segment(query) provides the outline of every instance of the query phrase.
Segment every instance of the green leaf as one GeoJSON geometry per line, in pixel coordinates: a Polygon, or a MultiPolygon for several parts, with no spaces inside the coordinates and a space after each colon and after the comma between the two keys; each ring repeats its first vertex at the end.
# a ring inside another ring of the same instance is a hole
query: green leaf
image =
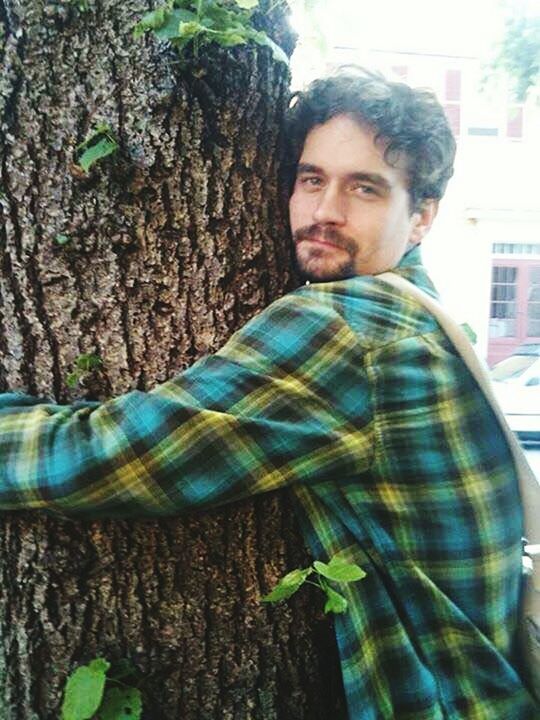
{"type": "Polygon", "coordinates": [[[211,38],[217,42],[224,47],[230,47],[242,44],[246,44],[247,40],[246,40],[245,36],[240,33],[232,31],[226,32],[218,33],[211,38]]]}
{"type": "Polygon", "coordinates": [[[215,21],[212,17],[208,16],[201,17],[200,24],[205,28],[213,29],[216,25],[215,21]]]}
{"type": "Polygon", "coordinates": [[[191,11],[183,9],[174,9],[170,14],[166,23],[155,32],[157,39],[164,41],[173,39],[179,37],[179,28],[182,23],[186,23],[197,22],[197,17],[195,13],[191,11]]]}
{"type": "Polygon", "coordinates": [[[348,562],[334,555],[328,564],[316,560],[313,564],[315,569],[319,574],[328,579],[337,582],[352,582],[360,580],[364,578],[366,574],[358,565],[348,562]]]}
{"type": "Polygon", "coordinates": [[[83,140],[77,147],[75,151],[79,153],[84,150],[88,147],[95,144],[99,140],[102,135],[107,136],[112,140],[114,139],[112,131],[108,123],[104,122],[98,122],[95,126],[92,131],[85,140],[83,140]]]}
{"type": "Polygon", "coordinates": [[[192,21],[188,22],[180,22],[178,28],[177,36],[182,39],[191,39],[200,33],[205,31],[206,28],[196,21],[192,21]]]}
{"type": "Polygon", "coordinates": [[[247,10],[251,10],[258,6],[259,4],[259,0],[236,0],[236,4],[241,8],[247,10]]]}
{"type": "Polygon", "coordinates": [[[324,611],[326,613],[332,613],[339,614],[343,613],[347,610],[348,604],[347,599],[328,586],[324,588],[327,596],[327,600],[325,604],[324,611]]]}
{"type": "Polygon", "coordinates": [[[62,720],[88,720],[94,715],[102,700],[106,677],[106,673],[110,665],[104,658],[96,658],[87,665],[77,668],[67,681],[62,709],[62,720]]]}
{"type": "Polygon", "coordinates": [[[92,134],[83,144],[85,146],[92,143],[95,138],[96,140],[98,136],[102,134],[112,136],[112,132],[111,128],[109,124],[105,122],[98,122],[96,125],[92,134]]]}
{"type": "Polygon", "coordinates": [[[73,372],[69,374],[68,374],[66,378],[66,384],[71,388],[75,388],[80,380],[80,376],[81,376],[79,372],[73,372]]]}
{"type": "Polygon", "coordinates": [[[102,367],[103,363],[102,359],[98,355],[87,353],[78,356],[75,361],[75,365],[78,370],[85,372],[89,372],[100,367],[102,367]]]}
{"type": "Polygon", "coordinates": [[[235,22],[242,21],[242,15],[238,12],[232,12],[223,7],[223,6],[212,3],[211,5],[207,5],[204,10],[204,14],[199,18],[201,23],[207,18],[210,19],[215,27],[221,30],[225,30],[231,27],[235,22]]]}
{"type": "Polygon", "coordinates": [[[272,51],[272,54],[275,60],[289,65],[289,60],[283,49],[278,45],[265,33],[261,31],[255,32],[250,36],[257,44],[269,47],[272,51]]]}
{"type": "Polygon", "coordinates": [[[270,593],[261,598],[263,602],[277,602],[289,598],[300,588],[307,578],[313,571],[312,568],[307,568],[305,569],[296,569],[285,575],[278,583],[270,593]]]}
{"type": "Polygon", "coordinates": [[[194,39],[196,53],[201,45],[214,42],[226,47],[236,46],[251,41],[271,48],[274,58],[288,65],[288,59],[284,51],[263,32],[255,30],[250,23],[251,11],[259,5],[259,0],[236,0],[234,5],[225,5],[215,0],[174,0],[169,4],[144,15],[134,29],[134,36],[139,37],[148,30],[152,30],[158,39],[170,42],[181,53],[194,39]]]}
{"type": "Polygon", "coordinates": [[[81,12],[86,12],[90,9],[88,0],[70,0],[71,4],[76,6],[81,12]]]}
{"type": "Polygon", "coordinates": [[[78,356],[74,362],[75,370],[66,376],[66,384],[71,388],[76,387],[83,377],[88,373],[103,366],[103,361],[98,355],[87,353],[78,356]]]}
{"type": "Polygon", "coordinates": [[[64,234],[57,234],[54,239],[54,242],[59,245],[64,245],[70,242],[70,237],[64,234]]]}
{"type": "Polygon", "coordinates": [[[150,12],[145,14],[135,26],[133,30],[133,35],[135,39],[140,38],[147,30],[157,30],[163,26],[167,21],[171,12],[169,6],[162,6],[150,12]]]}
{"type": "Polygon", "coordinates": [[[122,688],[111,688],[106,691],[102,703],[100,707],[98,716],[99,720],[139,720],[142,713],[142,698],[139,690],[131,687],[126,687],[122,688]]]}
{"type": "Polygon", "coordinates": [[[104,136],[97,143],[87,148],[83,153],[78,160],[78,164],[84,172],[88,172],[91,166],[100,160],[118,150],[118,145],[116,141],[109,136],[104,136]]]}

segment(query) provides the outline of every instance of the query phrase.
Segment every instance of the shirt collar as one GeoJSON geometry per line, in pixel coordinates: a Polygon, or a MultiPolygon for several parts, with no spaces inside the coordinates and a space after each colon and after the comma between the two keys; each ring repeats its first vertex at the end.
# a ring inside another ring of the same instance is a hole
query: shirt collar
{"type": "Polygon", "coordinates": [[[415,245],[405,253],[396,267],[394,268],[393,272],[403,277],[419,287],[435,298],[439,297],[437,291],[429,277],[423,264],[420,245],[415,245]]]}
{"type": "Polygon", "coordinates": [[[395,269],[399,269],[423,265],[421,253],[421,248],[419,244],[412,247],[412,248],[405,252],[395,269]]]}

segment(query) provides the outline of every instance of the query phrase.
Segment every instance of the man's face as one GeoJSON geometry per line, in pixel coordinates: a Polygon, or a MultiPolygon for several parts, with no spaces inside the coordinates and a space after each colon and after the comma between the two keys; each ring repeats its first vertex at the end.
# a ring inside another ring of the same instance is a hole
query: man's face
{"type": "Polygon", "coordinates": [[[411,214],[405,166],[402,161],[391,167],[384,159],[384,143],[375,143],[375,135],[367,126],[363,126],[347,115],[340,115],[312,129],[307,136],[297,170],[297,177],[289,205],[290,221],[299,269],[305,278],[315,281],[335,280],[353,276],[375,274],[394,268],[409,247],[419,243],[430,225],[436,209],[435,201],[427,201],[425,211],[411,214]]]}

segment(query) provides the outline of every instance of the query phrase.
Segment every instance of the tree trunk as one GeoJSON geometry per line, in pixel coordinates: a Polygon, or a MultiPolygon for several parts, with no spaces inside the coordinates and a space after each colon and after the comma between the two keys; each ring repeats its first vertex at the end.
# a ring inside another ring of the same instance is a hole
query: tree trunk
{"type": "MultiPolygon", "coordinates": [[[[152,6],[144,0],[0,0],[0,136],[1,170],[0,389],[18,389],[66,402],[78,397],[107,398],[135,388],[148,389],[220,347],[235,329],[287,289],[291,282],[285,215],[278,188],[280,123],[288,97],[288,70],[265,48],[204,48],[187,62],[151,36],[133,40],[132,25],[152,6]],[[108,123],[120,149],[82,174],[77,165],[78,147],[100,123],[108,123]],[[100,356],[103,366],[79,376],[75,390],[65,383],[82,353],[100,356]]],[[[65,521],[35,513],[3,515],[0,532],[0,717],[4,720],[58,719],[65,678],[77,665],[97,657],[130,659],[139,672],[146,719],[338,719],[343,703],[332,628],[321,612],[321,597],[305,589],[288,604],[268,609],[259,599],[285,571],[309,562],[286,494],[274,494],[216,511],[160,521],[65,521]]],[[[292,44],[281,8],[258,19],[289,52],[292,44]]]]}

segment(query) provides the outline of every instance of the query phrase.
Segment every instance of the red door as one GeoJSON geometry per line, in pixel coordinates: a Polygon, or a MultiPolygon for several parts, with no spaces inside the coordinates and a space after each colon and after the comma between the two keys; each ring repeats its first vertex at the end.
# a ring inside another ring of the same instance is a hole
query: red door
{"type": "Polygon", "coordinates": [[[509,258],[493,260],[492,276],[488,352],[488,362],[490,366],[510,355],[517,346],[525,342],[540,342],[540,259],[521,259],[509,258]]]}

